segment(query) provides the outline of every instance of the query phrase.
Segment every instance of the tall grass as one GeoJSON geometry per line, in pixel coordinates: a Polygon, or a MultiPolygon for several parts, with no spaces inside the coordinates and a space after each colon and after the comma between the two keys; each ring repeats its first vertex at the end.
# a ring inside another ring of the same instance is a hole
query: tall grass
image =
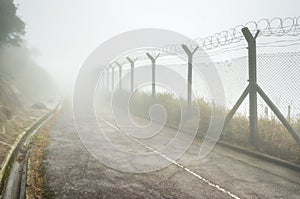
{"type": "Polygon", "coordinates": [[[8,78],[2,74],[1,76],[0,74],[0,131],[2,134],[6,132],[5,131],[4,123],[11,117],[12,113],[22,108],[22,104],[20,98],[20,92],[8,78]]]}
{"type": "MultiPolygon", "coordinates": [[[[267,118],[259,118],[258,124],[259,134],[259,141],[258,148],[255,148],[250,145],[248,141],[249,135],[249,122],[248,117],[237,113],[232,119],[221,135],[220,140],[236,145],[248,148],[252,150],[257,150],[263,153],[296,163],[300,164],[300,147],[290,134],[280,122],[278,119],[274,118],[269,119],[267,118]]],[[[181,114],[183,114],[187,107],[187,101],[181,98],[176,100],[170,93],[158,93],[156,99],[156,103],[161,105],[165,108],[167,115],[167,124],[174,126],[178,126],[181,120],[181,114]]],[[[198,135],[201,137],[205,136],[210,122],[213,107],[217,113],[216,117],[221,116],[221,108],[216,107],[202,99],[195,99],[192,104],[192,110],[198,109],[200,112],[200,119],[195,117],[197,115],[192,113],[191,120],[199,119],[198,135]]],[[[130,98],[129,108],[132,113],[148,117],[149,108],[151,107],[152,103],[151,94],[144,92],[137,92],[130,98]]],[[[128,99],[129,93],[123,92],[116,95],[121,107],[127,107],[127,101],[123,99],[128,99]]],[[[291,121],[291,124],[298,133],[300,132],[300,117],[291,121]]]]}
{"type": "MultiPolygon", "coordinates": [[[[165,109],[167,117],[167,123],[170,125],[176,126],[180,123],[181,117],[181,113],[180,102],[173,98],[171,94],[166,93],[162,94],[158,93],[156,99],[156,103],[162,105],[165,109]]],[[[132,96],[129,105],[130,112],[147,117],[149,116],[148,114],[149,110],[152,105],[152,99],[151,94],[143,92],[139,92],[132,96]]]]}
{"type": "Polygon", "coordinates": [[[8,77],[3,75],[0,75],[0,105],[14,110],[19,108],[23,106],[22,105],[20,98],[20,93],[19,91],[8,77]]]}

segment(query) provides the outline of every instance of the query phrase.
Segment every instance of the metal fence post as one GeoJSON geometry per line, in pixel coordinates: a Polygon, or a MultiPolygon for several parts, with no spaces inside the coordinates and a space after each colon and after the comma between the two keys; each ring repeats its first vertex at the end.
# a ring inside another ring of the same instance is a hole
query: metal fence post
{"type": "Polygon", "coordinates": [[[183,45],[185,44],[181,45],[183,49],[188,56],[188,84],[187,89],[188,87],[187,96],[188,105],[187,110],[189,114],[191,111],[191,103],[192,99],[191,98],[192,82],[192,68],[193,56],[195,52],[196,52],[199,47],[198,46],[192,51],[186,46],[188,45],[183,45]]]}
{"type": "Polygon", "coordinates": [[[289,123],[291,120],[291,105],[288,105],[288,112],[287,119],[289,123]]]}
{"type": "Polygon", "coordinates": [[[109,93],[109,68],[110,67],[106,68],[106,88],[109,93]]]}
{"type": "Polygon", "coordinates": [[[147,57],[151,60],[152,66],[152,102],[155,103],[156,99],[156,90],[155,86],[156,82],[156,61],[160,54],[159,54],[155,57],[154,58],[151,54],[147,53],[146,52],[147,57]]]}
{"type": "Polygon", "coordinates": [[[111,89],[112,87],[112,93],[114,89],[114,67],[110,66],[112,71],[112,75],[111,73],[112,77],[111,84],[112,82],[111,87],[112,85],[111,89]]]}
{"type": "Polygon", "coordinates": [[[258,127],[257,108],[257,95],[256,88],[257,80],[256,59],[256,38],[258,35],[259,31],[258,30],[254,37],[252,35],[250,31],[247,27],[244,28],[242,28],[242,32],[248,44],[248,49],[249,79],[249,111],[250,129],[250,133],[249,140],[250,144],[255,145],[259,144],[258,143],[258,127]]]}
{"type": "MultiPolygon", "coordinates": [[[[247,27],[242,28],[242,32],[248,43],[249,75],[249,83],[247,87],[231,110],[226,117],[223,129],[224,130],[235,113],[249,92],[249,107],[250,119],[249,117],[250,123],[250,131],[249,142],[257,147],[258,147],[258,133],[257,104],[257,93],[260,95],[274,113],[281,122],[291,134],[297,143],[300,145],[300,137],[297,133],[289,123],[288,121],[278,109],[268,96],[264,92],[257,83],[256,68],[256,39],[258,35],[259,31],[258,30],[253,38],[251,33],[247,27]]],[[[268,109],[266,109],[266,114],[268,118],[268,109]]]]}
{"type": "Polygon", "coordinates": [[[268,120],[269,116],[268,111],[268,107],[266,105],[265,110],[265,116],[268,120]]]}
{"type": "Polygon", "coordinates": [[[103,91],[105,91],[105,69],[103,69],[101,70],[102,78],[102,82],[101,80],[102,85],[101,86],[103,91]]]}
{"type": "Polygon", "coordinates": [[[117,62],[114,62],[118,65],[119,71],[119,89],[122,90],[122,65],[117,62]]]}
{"type": "Polygon", "coordinates": [[[135,62],[137,59],[138,58],[134,59],[134,60],[129,57],[126,57],[126,58],[129,62],[131,66],[131,92],[133,92],[134,88],[134,66],[135,62]]]}

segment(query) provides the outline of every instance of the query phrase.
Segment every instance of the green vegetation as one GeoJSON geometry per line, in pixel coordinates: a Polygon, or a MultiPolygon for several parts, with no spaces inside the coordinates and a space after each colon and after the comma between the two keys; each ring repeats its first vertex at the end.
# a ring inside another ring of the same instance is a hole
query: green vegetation
{"type": "Polygon", "coordinates": [[[23,41],[22,37],[25,33],[25,24],[17,15],[17,8],[12,0],[0,0],[0,137],[0,163],[2,164],[11,149],[11,146],[16,142],[19,135],[28,129],[34,122],[46,112],[46,110],[38,110],[30,109],[29,106],[34,103],[48,99],[56,90],[54,85],[48,73],[38,66],[32,58],[32,50],[28,49],[23,41]]]}
{"type": "Polygon", "coordinates": [[[22,41],[21,37],[25,34],[25,23],[17,16],[16,11],[17,13],[17,8],[14,3],[13,0],[0,0],[0,47],[4,44],[8,44],[17,45],[22,41]]]}
{"type": "Polygon", "coordinates": [[[54,193],[50,189],[47,183],[45,173],[45,166],[43,163],[46,153],[45,148],[49,143],[50,139],[48,134],[50,129],[59,117],[63,110],[61,109],[60,111],[56,112],[54,116],[41,128],[37,134],[35,134],[32,140],[31,147],[28,160],[28,166],[26,184],[27,184],[26,189],[26,198],[54,198],[54,193]]]}
{"type": "MultiPolygon", "coordinates": [[[[21,40],[21,36],[24,35],[25,31],[24,32],[25,24],[16,14],[17,9],[12,0],[0,0],[0,47],[6,44],[18,45],[21,40]]],[[[2,75],[4,74],[2,70],[0,70],[0,124],[1,132],[5,133],[4,123],[9,119],[13,111],[21,107],[20,95],[19,91],[8,77],[7,75],[2,75]]],[[[2,65],[0,61],[0,69],[2,65]]]]}
{"type": "Polygon", "coordinates": [[[0,73],[16,87],[19,91],[22,98],[22,103],[30,105],[39,101],[44,102],[52,96],[57,96],[57,89],[55,84],[50,75],[41,67],[36,63],[34,59],[32,54],[32,50],[28,49],[23,43],[19,46],[3,45],[0,49],[0,73]]]}
{"type": "MultiPolygon", "coordinates": [[[[268,119],[266,118],[260,118],[258,123],[259,131],[259,147],[255,148],[248,143],[249,133],[249,125],[248,118],[245,116],[237,113],[222,133],[220,139],[225,142],[254,150],[258,150],[259,152],[278,157],[285,160],[300,164],[300,147],[290,134],[280,122],[280,121],[275,118],[268,119]]],[[[186,110],[186,101],[183,99],[179,99],[183,105],[180,109],[180,102],[175,99],[171,94],[165,93],[157,93],[156,103],[160,104],[166,109],[167,115],[167,124],[174,126],[179,126],[181,111],[186,110]]],[[[202,99],[196,99],[192,105],[194,111],[197,107],[200,112],[200,118],[198,132],[198,137],[205,137],[210,121],[213,105],[210,103],[202,99]]],[[[129,108],[132,113],[146,117],[148,117],[148,111],[152,104],[151,94],[143,92],[137,92],[131,98],[129,108]]],[[[300,132],[300,118],[293,120],[290,122],[297,132],[300,132]]],[[[222,109],[215,107],[216,115],[221,116],[222,109]]],[[[120,102],[124,101],[126,94],[124,91],[120,98],[120,102]]],[[[193,116],[193,112],[190,120],[196,119],[193,116]]],[[[126,108],[125,104],[121,106],[126,108]]]]}
{"type": "Polygon", "coordinates": [[[17,108],[22,106],[20,99],[20,93],[19,91],[9,79],[2,75],[0,75],[0,103],[3,107],[4,106],[14,109],[12,108],[17,108]]]}
{"type": "Polygon", "coordinates": [[[4,131],[4,124],[11,116],[16,114],[18,110],[22,110],[23,105],[35,103],[36,102],[48,100],[51,95],[55,95],[57,90],[53,82],[48,73],[38,66],[32,58],[32,50],[29,50],[24,43],[22,37],[25,33],[25,23],[17,16],[17,8],[13,1],[14,0],[0,0],[0,75],[0,131],[4,131]]]}
{"type": "Polygon", "coordinates": [[[4,134],[6,132],[4,123],[5,124],[7,120],[11,119],[12,113],[22,108],[22,104],[20,100],[20,94],[18,90],[11,81],[4,76],[0,74],[0,133],[4,134]]]}
{"type": "MultiPolygon", "coordinates": [[[[157,103],[162,105],[165,109],[167,114],[167,120],[168,124],[175,126],[179,126],[178,125],[181,119],[181,113],[180,102],[179,102],[173,98],[171,94],[158,94],[156,99],[157,103]]],[[[143,93],[136,93],[132,98],[130,102],[129,107],[130,111],[131,111],[136,114],[148,117],[148,111],[152,104],[152,99],[150,94],[142,92],[143,93]]]]}

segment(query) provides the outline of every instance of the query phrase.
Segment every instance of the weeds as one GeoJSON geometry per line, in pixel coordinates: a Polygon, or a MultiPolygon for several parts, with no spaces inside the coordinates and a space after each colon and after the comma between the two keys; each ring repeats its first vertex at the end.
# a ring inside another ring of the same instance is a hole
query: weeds
{"type": "Polygon", "coordinates": [[[54,194],[49,189],[46,183],[45,178],[45,168],[43,162],[44,159],[46,154],[45,153],[45,148],[49,143],[49,137],[48,132],[53,124],[55,123],[60,113],[61,112],[58,112],[47,122],[37,134],[35,134],[32,140],[32,145],[30,151],[28,163],[28,167],[27,184],[26,193],[28,198],[53,198],[54,194]]]}
{"type": "MultiPolygon", "coordinates": [[[[299,164],[300,164],[300,147],[290,134],[280,122],[278,119],[274,118],[269,119],[265,118],[259,118],[258,124],[259,134],[259,146],[256,150],[269,155],[275,156],[279,158],[299,164]]],[[[255,149],[248,143],[249,133],[249,122],[247,117],[237,113],[232,119],[221,135],[220,140],[236,145],[252,149],[255,149]]],[[[158,93],[156,99],[156,103],[162,105],[165,109],[167,113],[167,124],[178,126],[181,120],[182,111],[186,110],[187,103],[183,98],[175,99],[171,94],[165,93],[158,93]],[[183,107],[179,107],[181,103],[183,107]]],[[[214,108],[216,113],[216,117],[222,116],[222,107],[216,107],[203,99],[198,99],[193,101],[192,106],[192,110],[198,109],[200,111],[200,115],[198,131],[198,135],[201,137],[205,136],[211,119],[212,109],[214,108]]],[[[151,107],[152,103],[151,93],[139,92],[132,97],[129,106],[130,111],[135,114],[148,117],[149,108],[151,107]]],[[[300,118],[290,121],[296,132],[300,132],[300,118]]],[[[124,97],[128,97],[124,91],[118,98],[119,102],[124,102],[124,97]]],[[[191,120],[196,119],[193,113],[192,114],[191,120]]],[[[124,104],[122,104],[122,107],[128,107],[124,104]]]]}

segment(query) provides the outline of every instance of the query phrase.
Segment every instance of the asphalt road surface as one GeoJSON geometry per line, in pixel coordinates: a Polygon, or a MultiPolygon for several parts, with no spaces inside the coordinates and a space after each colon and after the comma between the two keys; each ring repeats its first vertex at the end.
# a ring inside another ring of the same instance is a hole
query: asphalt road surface
{"type": "MultiPolygon", "coordinates": [[[[170,165],[154,171],[145,173],[120,171],[104,163],[114,164],[115,154],[108,148],[102,146],[106,145],[95,141],[94,146],[102,152],[104,161],[99,161],[96,156],[88,151],[81,141],[74,125],[71,108],[67,106],[49,132],[51,140],[46,149],[45,166],[45,173],[48,187],[55,194],[55,198],[300,198],[300,173],[295,171],[236,152],[218,145],[205,159],[199,159],[199,151],[202,141],[196,138],[189,148],[179,159],[175,160],[161,154],[162,161],[169,161],[170,165]]],[[[164,145],[176,131],[166,127],[162,129],[163,133],[154,139],[133,139],[120,130],[109,112],[104,110],[99,113],[101,128],[113,144],[125,151],[144,153],[155,151],[164,145]]],[[[134,160],[126,159],[122,165],[115,165],[125,169],[131,170],[136,166],[134,160]]],[[[146,168],[152,168],[156,161],[143,163],[146,168]]],[[[92,124],[88,132],[98,132],[92,124]]],[[[128,126],[126,128],[134,131],[134,127],[128,126]]],[[[141,118],[139,122],[146,122],[141,118]]]]}

